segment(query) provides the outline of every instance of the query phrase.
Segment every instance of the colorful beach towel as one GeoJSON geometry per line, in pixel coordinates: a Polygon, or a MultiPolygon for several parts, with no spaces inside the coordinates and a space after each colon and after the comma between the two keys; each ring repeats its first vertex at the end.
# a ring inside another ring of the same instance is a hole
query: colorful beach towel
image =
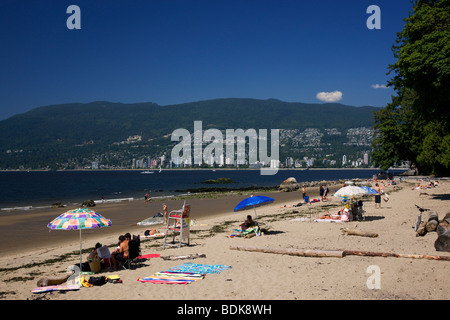
{"type": "Polygon", "coordinates": [[[221,265],[217,265],[197,264],[196,264],[188,262],[179,266],[173,267],[168,269],[167,271],[178,272],[185,272],[203,274],[209,273],[212,274],[219,274],[222,272],[231,268],[231,266],[221,265]]]}
{"type": "Polygon", "coordinates": [[[138,281],[143,282],[147,282],[161,284],[188,284],[202,279],[206,276],[204,274],[190,273],[182,272],[178,272],[162,271],[156,273],[150,277],[138,278],[138,281]]]}

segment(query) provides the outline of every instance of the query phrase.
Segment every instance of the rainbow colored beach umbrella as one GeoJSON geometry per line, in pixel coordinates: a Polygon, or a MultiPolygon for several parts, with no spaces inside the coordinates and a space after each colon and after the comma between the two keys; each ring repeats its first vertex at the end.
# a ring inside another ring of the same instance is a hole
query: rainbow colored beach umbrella
{"type": "Polygon", "coordinates": [[[110,220],[103,217],[103,216],[92,210],[87,208],[77,208],[79,209],[70,210],[62,214],[50,222],[47,226],[51,230],[80,230],[80,270],[82,265],[82,256],[81,233],[81,229],[91,229],[95,228],[108,227],[112,224],[110,220]]]}
{"type": "Polygon", "coordinates": [[[106,227],[111,226],[111,221],[103,217],[103,216],[92,210],[87,208],[80,208],[78,209],[70,210],[62,214],[56,218],[47,225],[51,230],[69,230],[88,229],[106,227]]]}

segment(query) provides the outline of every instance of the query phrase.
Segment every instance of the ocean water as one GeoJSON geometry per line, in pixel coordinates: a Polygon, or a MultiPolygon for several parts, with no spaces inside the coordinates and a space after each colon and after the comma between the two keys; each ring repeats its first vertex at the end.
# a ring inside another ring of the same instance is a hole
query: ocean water
{"type": "Polygon", "coordinates": [[[49,206],[58,201],[64,204],[76,204],[88,200],[94,200],[117,201],[128,198],[142,199],[148,191],[151,197],[162,197],[186,193],[186,189],[193,189],[205,187],[225,187],[234,189],[253,186],[266,187],[278,185],[287,178],[294,177],[299,182],[347,179],[357,178],[366,179],[372,178],[379,170],[372,170],[343,169],[335,170],[279,170],[276,175],[268,176],[260,175],[260,170],[219,170],[205,169],[201,170],[163,170],[159,173],[156,169],[153,174],[141,174],[141,171],[130,170],[110,171],[60,171],[0,172],[0,210],[25,209],[49,206]],[[230,184],[202,184],[206,179],[230,178],[234,183],[230,184]]]}

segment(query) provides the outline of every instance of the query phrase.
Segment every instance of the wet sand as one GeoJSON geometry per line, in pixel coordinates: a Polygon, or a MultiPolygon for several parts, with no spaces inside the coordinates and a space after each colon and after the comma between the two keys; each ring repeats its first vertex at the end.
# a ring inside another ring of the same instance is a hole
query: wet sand
{"type": "MultiPolygon", "coordinates": [[[[59,215],[76,207],[37,209],[29,210],[18,210],[2,213],[0,220],[0,251],[8,254],[30,249],[44,248],[51,245],[78,242],[80,237],[79,232],[74,230],[56,230],[50,231],[47,224],[59,215]]],[[[128,232],[138,233],[151,227],[137,226],[138,222],[153,216],[162,210],[163,203],[167,204],[169,212],[181,208],[185,200],[175,200],[168,198],[163,200],[159,199],[146,203],[142,200],[125,201],[117,203],[100,203],[91,208],[113,222],[111,227],[88,230],[82,230],[82,242],[86,241],[96,243],[96,239],[105,235],[119,235],[128,232]]],[[[220,194],[213,196],[218,198],[187,198],[185,202],[191,204],[191,219],[195,220],[224,215],[233,213],[234,207],[242,200],[251,195],[249,192],[240,192],[242,195],[232,194],[220,194]]],[[[301,191],[291,192],[277,192],[254,193],[275,198],[275,203],[296,202],[301,202],[301,191]]],[[[318,197],[318,188],[308,188],[307,192],[312,197],[318,197]]],[[[156,225],[151,228],[163,229],[163,225],[156,225]]]]}

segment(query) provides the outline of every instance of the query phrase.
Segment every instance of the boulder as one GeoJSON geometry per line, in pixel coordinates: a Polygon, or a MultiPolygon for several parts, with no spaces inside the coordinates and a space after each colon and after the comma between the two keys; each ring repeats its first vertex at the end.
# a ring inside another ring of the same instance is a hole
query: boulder
{"type": "Polygon", "coordinates": [[[279,187],[281,191],[288,192],[290,192],[298,190],[300,187],[295,178],[291,177],[282,182],[279,187]]]}

